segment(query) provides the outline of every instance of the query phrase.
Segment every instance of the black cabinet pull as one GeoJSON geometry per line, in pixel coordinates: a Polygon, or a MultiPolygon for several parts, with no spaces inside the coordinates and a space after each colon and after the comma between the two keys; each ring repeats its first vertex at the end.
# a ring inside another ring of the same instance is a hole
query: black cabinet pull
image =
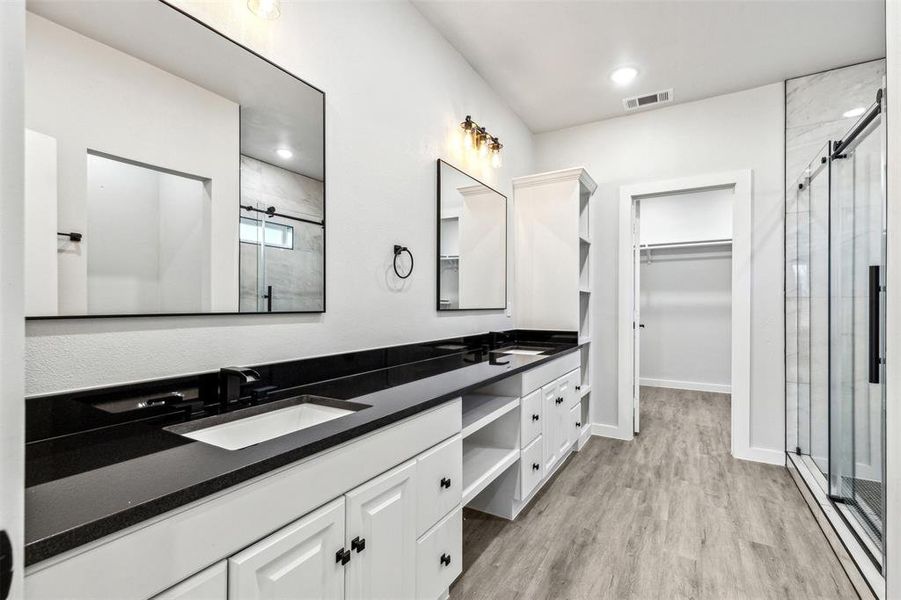
{"type": "Polygon", "coordinates": [[[555,400],[556,404],[560,404],[564,401],[563,397],[559,397],[555,400]]]}
{"type": "Polygon", "coordinates": [[[578,428],[582,427],[581,426],[581,422],[576,422],[575,425],[578,428]]]}
{"type": "Polygon", "coordinates": [[[345,549],[346,548],[342,548],[336,552],[336,562],[342,565],[346,565],[350,561],[351,557],[350,551],[345,549]]]}
{"type": "Polygon", "coordinates": [[[445,553],[443,554],[442,554],[440,558],[440,562],[445,566],[449,566],[451,562],[451,556],[445,553]]]}
{"type": "Polygon", "coordinates": [[[532,416],[532,420],[534,421],[538,421],[540,418],[541,417],[537,414],[533,414],[532,416]]]}
{"type": "Polygon", "coordinates": [[[361,538],[358,536],[351,541],[351,548],[358,553],[362,552],[365,548],[365,542],[366,544],[365,538],[361,538]]]}
{"type": "Polygon", "coordinates": [[[532,465],[532,469],[535,470],[539,470],[540,468],[540,467],[539,463],[533,463],[532,465]]]}
{"type": "Polygon", "coordinates": [[[449,489],[451,486],[451,480],[450,478],[442,477],[442,478],[440,482],[440,487],[449,489]]]}
{"type": "Polygon", "coordinates": [[[581,385],[576,385],[575,388],[576,391],[580,391],[581,389],[581,385]]]}
{"type": "Polygon", "coordinates": [[[881,348],[880,343],[881,326],[880,321],[880,265],[869,265],[869,341],[868,382],[876,384],[880,383],[881,348]]]}

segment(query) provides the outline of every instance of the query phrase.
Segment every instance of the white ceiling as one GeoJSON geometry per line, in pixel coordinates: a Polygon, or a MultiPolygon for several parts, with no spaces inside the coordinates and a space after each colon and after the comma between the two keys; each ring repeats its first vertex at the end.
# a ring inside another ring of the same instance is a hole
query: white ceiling
{"type": "Polygon", "coordinates": [[[676,104],[750,88],[835,67],[885,56],[884,4],[882,0],[609,0],[601,1],[413,0],[419,10],[498,92],[535,133],[625,114],[621,99],[673,87],[676,104]],[[629,86],[617,87],[608,77],[615,68],[626,65],[638,67],[639,75],[629,86]]]}

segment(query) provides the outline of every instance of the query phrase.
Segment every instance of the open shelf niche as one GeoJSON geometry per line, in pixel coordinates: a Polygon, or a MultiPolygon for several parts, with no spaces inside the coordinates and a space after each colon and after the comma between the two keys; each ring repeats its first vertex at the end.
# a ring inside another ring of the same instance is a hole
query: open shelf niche
{"type": "Polygon", "coordinates": [[[470,394],[463,396],[463,500],[463,506],[468,503],[519,460],[520,456],[520,399],[516,397],[488,394],[470,394]]]}

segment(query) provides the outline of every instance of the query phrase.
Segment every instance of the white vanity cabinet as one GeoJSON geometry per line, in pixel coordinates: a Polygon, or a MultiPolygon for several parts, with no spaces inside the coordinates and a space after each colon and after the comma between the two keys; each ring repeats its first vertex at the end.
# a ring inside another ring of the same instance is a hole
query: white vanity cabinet
{"type": "Polygon", "coordinates": [[[347,493],[347,542],[346,551],[350,552],[350,561],[345,567],[346,583],[345,598],[350,600],[391,599],[411,599],[415,597],[416,521],[416,502],[415,461],[410,461],[347,493]]]}
{"type": "Polygon", "coordinates": [[[541,395],[543,399],[544,421],[542,435],[544,439],[544,454],[545,472],[549,473],[557,463],[569,453],[576,438],[572,436],[573,425],[571,419],[571,411],[579,401],[578,393],[576,389],[579,381],[579,370],[574,370],[541,388],[541,395]]]}
{"type": "Polygon", "coordinates": [[[345,498],[341,497],[228,559],[228,598],[246,600],[306,599],[339,600],[345,597],[345,569],[336,553],[345,546],[345,498]]]}
{"type": "Polygon", "coordinates": [[[227,561],[223,560],[185,580],[159,595],[155,596],[152,600],[223,600],[227,598],[228,577],[227,572],[227,561]]]}

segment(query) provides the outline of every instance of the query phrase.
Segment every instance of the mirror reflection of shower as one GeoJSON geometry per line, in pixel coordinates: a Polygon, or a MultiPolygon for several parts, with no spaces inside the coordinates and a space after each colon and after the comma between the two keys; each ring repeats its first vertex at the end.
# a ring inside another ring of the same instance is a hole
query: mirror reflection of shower
{"type": "Polygon", "coordinates": [[[323,183],[317,180],[248,156],[241,156],[240,265],[240,311],[245,312],[323,311],[323,271],[324,238],[323,183]]]}

